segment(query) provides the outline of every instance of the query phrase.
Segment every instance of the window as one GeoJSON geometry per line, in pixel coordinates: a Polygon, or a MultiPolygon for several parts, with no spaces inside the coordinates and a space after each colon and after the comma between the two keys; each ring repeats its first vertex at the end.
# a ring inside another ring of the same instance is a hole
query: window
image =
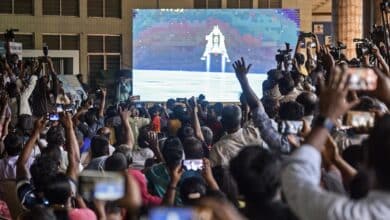
{"type": "Polygon", "coordinates": [[[89,73],[91,78],[90,82],[94,83],[94,76],[102,70],[106,70],[111,72],[115,72],[121,68],[121,55],[122,39],[120,35],[90,35],[88,37],[89,73]]]}
{"type": "Polygon", "coordinates": [[[88,52],[104,52],[103,47],[103,36],[88,36],[88,52]]]}
{"type": "Polygon", "coordinates": [[[50,51],[51,50],[79,50],[79,35],[55,35],[49,34],[51,35],[43,35],[43,43],[46,43],[48,46],[50,51]]]}
{"type": "Polygon", "coordinates": [[[14,13],[17,14],[28,14],[32,15],[33,13],[33,0],[14,0],[14,13]]]}
{"type": "Polygon", "coordinates": [[[222,6],[222,0],[194,0],[194,8],[221,8],[222,6]]]}
{"type": "Polygon", "coordinates": [[[220,0],[208,0],[208,8],[221,8],[222,6],[222,1],[220,0]]]}
{"type": "Polygon", "coordinates": [[[59,74],[72,75],[73,73],[73,58],[55,57],[52,58],[54,68],[59,74]]]}
{"type": "Polygon", "coordinates": [[[88,16],[91,17],[110,17],[121,18],[121,8],[122,0],[88,0],[88,16]]]}
{"type": "Polygon", "coordinates": [[[88,17],[103,17],[103,0],[88,0],[88,17]]]}
{"type": "Polygon", "coordinates": [[[282,6],[281,0],[259,0],[259,8],[281,8],[282,6]]]}
{"type": "Polygon", "coordinates": [[[60,50],[60,36],[58,35],[44,35],[43,38],[43,43],[46,43],[48,46],[49,50],[60,50]]]}
{"type": "Polygon", "coordinates": [[[44,0],[42,1],[43,13],[45,15],[53,15],[72,16],[79,16],[79,0],[44,0]]]}
{"type": "Polygon", "coordinates": [[[34,39],[33,34],[16,34],[15,37],[15,42],[20,42],[22,43],[23,49],[34,49],[34,39]]]}
{"type": "Polygon", "coordinates": [[[0,0],[0,13],[13,14],[27,14],[32,15],[33,13],[34,0],[0,0]]]}
{"type": "Polygon", "coordinates": [[[105,17],[110,17],[121,18],[121,0],[106,0],[105,5],[105,17]]]}
{"type": "Polygon", "coordinates": [[[227,8],[252,8],[253,6],[253,1],[251,0],[228,0],[227,3],[227,8]]]}

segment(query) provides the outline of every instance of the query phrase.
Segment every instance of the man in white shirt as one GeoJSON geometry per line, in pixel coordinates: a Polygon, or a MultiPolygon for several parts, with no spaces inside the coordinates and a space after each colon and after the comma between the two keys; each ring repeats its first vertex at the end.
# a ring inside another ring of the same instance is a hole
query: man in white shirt
{"type": "MultiPolygon", "coordinates": [[[[16,179],[16,163],[19,157],[20,152],[22,151],[23,145],[23,138],[12,133],[8,135],[7,136],[4,141],[5,149],[5,151],[7,154],[6,158],[0,159],[0,180],[12,179],[16,179]]],[[[34,160],[32,156],[30,156],[26,164],[26,168],[29,169],[34,160]]]]}
{"type": "Polygon", "coordinates": [[[246,146],[253,145],[262,145],[263,142],[261,138],[259,130],[257,128],[249,126],[241,127],[241,123],[242,115],[241,110],[238,106],[234,105],[224,106],[222,113],[222,117],[221,122],[223,127],[227,134],[223,136],[220,140],[213,145],[210,154],[210,161],[213,166],[228,166],[230,159],[236,156],[241,149],[246,146]]]}
{"type": "MultiPolygon", "coordinates": [[[[299,219],[304,220],[336,220],[362,219],[381,220],[390,219],[390,170],[388,169],[390,161],[390,137],[388,134],[390,130],[390,115],[386,115],[381,118],[373,129],[368,140],[367,168],[373,171],[373,178],[375,189],[371,190],[366,198],[358,200],[353,200],[344,196],[325,191],[320,187],[321,169],[321,153],[328,138],[329,133],[333,128],[337,119],[358,103],[358,100],[347,101],[348,87],[348,73],[337,77],[337,73],[333,73],[330,80],[330,85],[326,88],[322,85],[320,100],[320,115],[314,123],[313,129],[306,139],[306,144],[294,152],[290,161],[286,166],[282,174],[282,186],[285,197],[290,207],[299,219]]],[[[377,98],[389,105],[390,103],[390,79],[377,70],[378,80],[378,86],[375,92],[377,98]]]]}

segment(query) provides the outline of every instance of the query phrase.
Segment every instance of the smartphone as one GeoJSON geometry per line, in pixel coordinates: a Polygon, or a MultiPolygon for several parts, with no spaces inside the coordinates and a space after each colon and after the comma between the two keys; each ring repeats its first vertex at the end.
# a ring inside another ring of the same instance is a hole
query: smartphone
{"type": "Polygon", "coordinates": [[[172,208],[164,207],[162,208],[155,208],[150,211],[148,219],[151,220],[191,220],[196,219],[195,214],[193,210],[188,208],[172,208]]]}
{"type": "Polygon", "coordinates": [[[347,113],[346,120],[346,125],[350,127],[357,128],[361,127],[370,128],[374,127],[375,121],[375,113],[370,112],[354,111],[350,111],[347,113]]]}
{"type": "Polygon", "coordinates": [[[44,56],[48,56],[48,51],[49,49],[47,44],[45,42],[43,45],[43,49],[42,47],[44,56]]]}
{"type": "Polygon", "coordinates": [[[79,184],[78,186],[78,190],[82,197],[91,202],[94,199],[105,201],[112,201],[117,200],[124,197],[125,193],[125,177],[121,173],[117,172],[106,172],[86,170],[80,173],[78,180],[79,184]]]}
{"type": "Polygon", "coordinates": [[[58,113],[50,113],[48,116],[48,120],[51,121],[59,121],[60,118],[58,113]]]}
{"type": "Polygon", "coordinates": [[[203,160],[201,159],[195,159],[191,160],[183,160],[182,164],[184,169],[188,171],[189,170],[198,171],[203,169],[203,160]]]}
{"type": "Polygon", "coordinates": [[[367,68],[349,68],[346,73],[350,75],[349,84],[349,88],[350,90],[371,91],[376,89],[377,87],[377,83],[378,77],[375,73],[373,69],[367,68]]]}
{"type": "Polygon", "coordinates": [[[142,106],[143,108],[142,103],[138,103],[134,106],[137,108],[142,108],[142,106]]]}
{"type": "Polygon", "coordinates": [[[278,125],[278,129],[280,133],[285,134],[298,134],[302,131],[303,127],[303,121],[291,121],[285,120],[287,121],[281,121],[278,125]]]}

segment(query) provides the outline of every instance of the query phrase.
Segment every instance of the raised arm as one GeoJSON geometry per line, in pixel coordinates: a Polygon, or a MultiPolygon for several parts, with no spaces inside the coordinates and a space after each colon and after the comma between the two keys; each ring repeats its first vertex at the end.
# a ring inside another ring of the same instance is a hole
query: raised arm
{"type": "Polygon", "coordinates": [[[355,169],[343,159],[339,153],[337,144],[336,144],[331,135],[328,135],[328,138],[325,145],[325,151],[323,152],[324,158],[324,162],[328,167],[332,165],[336,166],[337,168],[341,173],[343,178],[343,182],[345,186],[348,186],[351,181],[357,174],[358,173],[356,169],[355,169]]]}
{"type": "Polygon", "coordinates": [[[129,120],[131,112],[127,109],[122,109],[120,106],[119,108],[119,112],[121,120],[122,126],[124,129],[124,138],[123,143],[127,145],[132,150],[135,143],[133,132],[130,125],[129,120]]]}
{"type": "Polygon", "coordinates": [[[381,67],[382,71],[387,75],[385,76],[390,76],[390,70],[389,66],[381,54],[380,51],[377,46],[374,46],[372,50],[373,50],[373,52],[379,63],[382,68],[381,67]]]}
{"type": "Polygon", "coordinates": [[[236,76],[241,86],[243,93],[246,98],[248,104],[252,113],[252,118],[255,126],[259,128],[261,136],[271,149],[284,153],[290,152],[291,146],[288,140],[288,136],[282,135],[272,126],[272,122],[266,113],[262,104],[252,89],[250,85],[246,74],[249,72],[251,65],[250,63],[247,67],[243,58],[242,59],[237,61],[232,65],[236,72],[236,76]]]}
{"type": "Polygon", "coordinates": [[[66,144],[68,155],[69,164],[66,173],[71,179],[76,180],[77,180],[79,170],[80,158],[80,151],[76,136],[74,131],[72,118],[70,113],[61,113],[61,120],[65,128],[66,140],[66,144]]]}
{"type": "Polygon", "coordinates": [[[177,186],[179,182],[184,171],[181,164],[177,165],[177,166],[170,170],[170,182],[163,198],[162,204],[165,205],[171,206],[174,205],[175,198],[176,194],[177,186]]]}
{"type": "Polygon", "coordinates": [[[101,91],[102,95],[101,93],[101,99],[99,109],[99,116],[100,118],[104,117],[105,102],[106,102],[107,89],[106,88],[102,88],[101,91]]]}
{"type": "Polygon", "coordinates": [[[191,97],[191,101],[192,99],[193,101],[194,106],[190,106],[190,104],[186,103],[187,107],[187,109],[191,109],[192,119],[192,124],[195,134],[195,135],[199,140],[204,141],[204,137],[202,132],[198,116],[199,111],[198,113],[199,108],[195,97],[191,97]]]}
{"type": "Polygon", "coordinates": [[[35,144],[39,137],[41,131],[45,128],[46,122],[46,120],[42,117],[38,119],[37,119],[35,123],[34,128],[31,135],[29,139],[22,150],[22,151],[17,161],[16,168],[16,173],[17,179],[23,179],[28,178],[28,171],[25,166],[29,158],[30,157],[35,144]]]}

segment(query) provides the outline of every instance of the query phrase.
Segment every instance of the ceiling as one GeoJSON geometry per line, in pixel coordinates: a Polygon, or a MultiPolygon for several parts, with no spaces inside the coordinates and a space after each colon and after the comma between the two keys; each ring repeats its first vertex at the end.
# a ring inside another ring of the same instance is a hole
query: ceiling
{"type": "Polygon", "coordinates": [[[312,12],[315,13],[331,13],[332,9],[332,0],[312,0],[312,12]]]}

